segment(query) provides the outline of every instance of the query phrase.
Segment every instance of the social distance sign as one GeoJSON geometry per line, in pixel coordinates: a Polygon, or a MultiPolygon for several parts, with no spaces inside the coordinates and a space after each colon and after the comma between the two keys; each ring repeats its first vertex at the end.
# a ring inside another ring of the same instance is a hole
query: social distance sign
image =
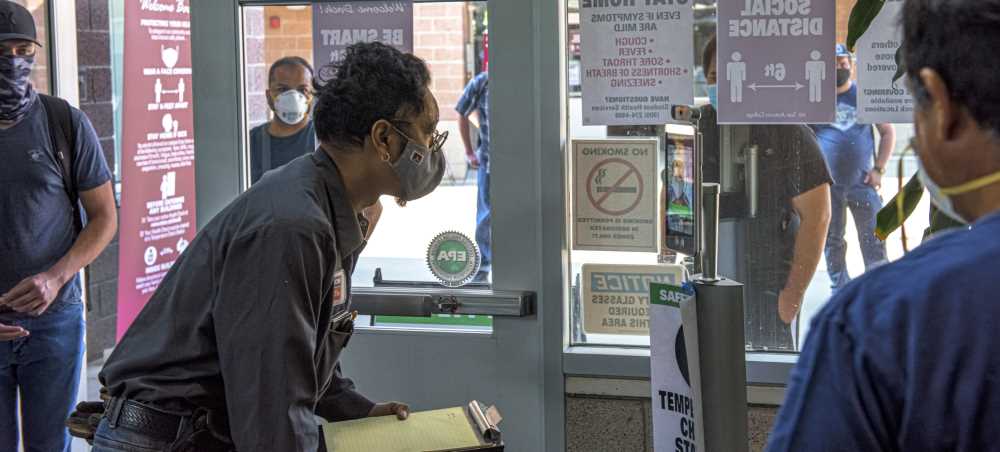
{"type": "Polygon", "coordinates": [[[824,17],[812,17],[812,0],[745,0],[744,7],[740,12],[740,18],[730,18],[726,24],[729,36],[748,37],[779,37],[822,36],[824,32],[824,17]]]}
{"type": "Polygon", "coordinates": [[[828,0],[738,0],[719,3],[719,28],[716,70],[718,74],[719,100],[718,122],[723,124],[786,123],[830,123],[835,117],[836,84],[834,48],[836,3],[828,0]]]}
{"type": "Polygon", "coordinates": [[[185,1],[125,2],[124,19],[125,49],[122,154],[121,162],[122,188],[120,221],[117,338],[121,338],[196,234],[196,216],[195,155],[190,24],[190,8],[185,1]]]}

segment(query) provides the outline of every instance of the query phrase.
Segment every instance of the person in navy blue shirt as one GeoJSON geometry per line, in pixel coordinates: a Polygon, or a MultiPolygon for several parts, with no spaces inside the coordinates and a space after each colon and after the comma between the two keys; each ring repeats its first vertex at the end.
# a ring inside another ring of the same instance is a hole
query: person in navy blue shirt
{"type": "Polygon", "coordinates": [[[467,85],[455,108],[459,116],[459,130],[465,148],[467,159],[473,169],[477,170],[477,221],[475,238],[482,257],[479,273],[475,276],[475,281],[486,281],[491,270],[492,256],[491,245],[490,165],[488,72],[484,71],[472,79],[467,85]],[[474,111],[477,115],[479,134],[478,148],[473,150],[470,134],[470,117],[474,111]]]}
{"type": "Polygon", "coordinates": [[[844,44],[836,44],[837,80],[837,114],[835,123],[812,125],[834,181],[831,187],[831,219],[825,247],[825,254],[828,271],[834,291],[844,287],[851,280],[846,263],[847,243],[845,239],[846,212],[849,207],[853,216],[866,269],[869,270],[887,260],[885,244],[875,236],[876,216],[883,203],[878,193],[885,168],[895,146],[895,128],[889,123],[876,124],[880,137],[877,155],[872,125],[857,123],[858,115],[857,103],[858,87],[852,80],[854,65],[852,55],[844,44]]]}
{"type": "Polygon", "coordinates": [[[815,318],[798,362],[791,375],[787,395],[768,445],[768,452],[883,451],[933,451],[978,452],[1000,450],[1000,277],[1000,107],[1000,87],[996,82],[996,68],[1000,66],[1000,0],[906,0],[901,16],[908,82],[915,99],[915,149],[921,165],[919,174],[937,207],[970,226],[937,235],[900,260],[869,272],[844,287],[815,318]]]}
{"type": "Polygon", "coordinates": [[[75,146],[70,168],[87,221],[79,232],[63,176],[63,169],[52,142],[45,106],[30,80],[39,46],[31,13],[23,7],[5,0],[0,0],[0,160],[0,284],[0,451],[19,451],[18,436],[24,437],[23,451],[70,451],[70,439],[64,423],[75,404],[84,350],[84,323],[81,282],[77,273],[99,255],[115,234],[117,219],[110,173],[96,133],[85,115],[75,108],[68,109],[75,146]]]}

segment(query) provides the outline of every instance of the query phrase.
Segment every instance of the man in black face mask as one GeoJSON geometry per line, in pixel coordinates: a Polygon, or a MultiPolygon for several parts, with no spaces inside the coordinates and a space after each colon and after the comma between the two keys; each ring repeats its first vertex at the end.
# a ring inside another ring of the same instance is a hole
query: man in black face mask
{"type": "Polygon", "coordinates": [[[403,403],[375,404],[354,390],[352,381],[343,377],[337,361],[353,330],[353,314],[350,309],[351,274],[365,244],[362,211],[384,194],[411,201],[433,192],[444,174],[445,162],[441,148],[447,135],[437,133],[438,104],[429,90],[430,73],[422,60],[377,42],[349,46],[332,79],[320,85],[314,116],[320,149],[271,172],[216,216],[190,244],[116,348],[99,376],[111,397],[94,438],[95,452],[127,449],[139,443],[151,450],[236,451],[317,451],[321,440],[313,414],[333,421],[384,415],[406,418],[409,408],[403,403]]]}
{"type": "Polygon", "coordinates": [[[892,124],[876,124],[880,137],[877,156],[872,125],[857,123],[857,103],[858,89],[852,78],[854,63],[852,55],[844,44],[836,44],[837,70],[837,114],[835,123],[812,125],[834,181],[831,187],[831,220],[825,248],[825,256],[833,291],[841,289],[851,280],[846,263],[847,243],[845,239],[846,211],[849,207],[855,223],[866,271],[887,260],[885,245],[875,236],[876,216],[883,203],[877,191],[881,186],[882,175],[895,145],[895,131],[892,124]]]}
{"type": "Polygon", "coordinates": [[[84,348],[84,323],[80,269],[92,262],[114,237],[117,221],[110,174],[98,137],[84,113],[59,99],[38,94],[30,81],[35,58],[40,49],[31,12],[16,3],[0,0],[0,183],[0,451],[17,451],[19,436],[24,438],[23,451],[69,451],[71,441],[62,422],[75,404],[84,348]],[[81,203],[87,220],[79,215],[81,203]]]}

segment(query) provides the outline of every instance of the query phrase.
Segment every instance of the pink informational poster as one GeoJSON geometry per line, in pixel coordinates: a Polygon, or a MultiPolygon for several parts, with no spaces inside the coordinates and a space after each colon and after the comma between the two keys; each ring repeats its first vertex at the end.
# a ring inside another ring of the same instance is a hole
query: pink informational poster
{"type": "Polygon", "coordinates": [[[171,267],[196,234],[195,203],[195,182],[190,27],[190,6],[185,0],[145,0],[125,2],[124,79],[121,170],[122,176],[120,223],[117,340],[122,337],[171,267]]]}

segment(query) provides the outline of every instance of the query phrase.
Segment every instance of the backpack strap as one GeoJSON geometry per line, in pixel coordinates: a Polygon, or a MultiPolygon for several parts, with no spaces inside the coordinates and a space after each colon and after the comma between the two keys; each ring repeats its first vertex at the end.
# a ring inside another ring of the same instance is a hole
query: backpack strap
{"type": "Polygon", "coordinates": [[[38,93],[47,115],[50,136],[56,160],[60,166],[64,187],[71,204],[74,223],[77,233],[83,230],[83,226],[78,192],[76,183],[75,164],[75,129],[73,125],[71,108],[68,102],[63,99],[38,93]]]}

